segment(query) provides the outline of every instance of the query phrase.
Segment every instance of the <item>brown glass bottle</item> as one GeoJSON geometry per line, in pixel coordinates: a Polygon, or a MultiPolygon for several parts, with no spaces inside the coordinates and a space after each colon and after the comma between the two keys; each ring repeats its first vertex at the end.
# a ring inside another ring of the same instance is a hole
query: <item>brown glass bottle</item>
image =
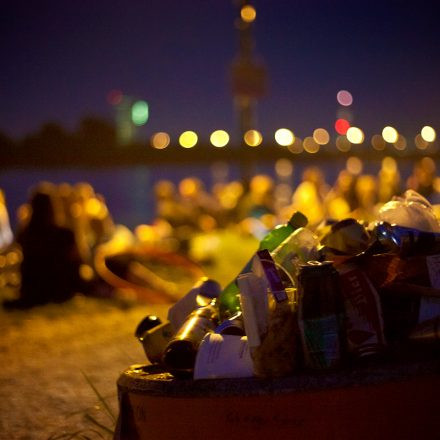
{"type": "Polygon", "coordinates": [[[172,373],[174,376],[183,378],[192,376],[198,348],[203,338],[208,332],[213,332],[218,323],[218,313],[214,300],[211,304],[194,310],[189,316],[173,338],[166,347],[163,356],[163,362],[168,371],[172,373]]]}

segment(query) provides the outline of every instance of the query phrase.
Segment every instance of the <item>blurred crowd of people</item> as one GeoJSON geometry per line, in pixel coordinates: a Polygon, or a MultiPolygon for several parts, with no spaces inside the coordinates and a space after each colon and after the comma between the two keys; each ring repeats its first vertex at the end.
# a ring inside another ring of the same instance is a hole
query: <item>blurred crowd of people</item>
{"type": "Polygon", "coordinates": [[[111,237],[115,227],[102,195],[96,194],[91,185],[84,183],[73,185],[65,183],[58,185],[43,181],[33,189],[28,202],[19,207],[17,214],[18,224],[13,243],[21,257],[20,271],[21,277],[19,298],[4,303],[6,307],[23,308],[50,302],[62,302],[70,298],[77,292],[87,292],[94,277],[93,268],[93,253],[97,246],[111,237]]]}
{"type": "MultiPolygon", "coordinates": [[[[377,175],[362,173],[362,164],[359,159],[352,158],[338,175],[333,185],[327,183],[322,169],[317,166],[309,167],[303,171],[300,182],[295,188],[292,184],[292,171],[279,174],[277,180],[265,174],[254,175],[248,183],[237,180],[215,184],[209,191],[199,178],[188,177],[175,184],[168,180],[160,180],[154,187],[156,217],[151,224],[141,224],[132,232],[125,228],[128,239],[169,251],[191,255],[191,245],[193,238],[221,230],[233,228],[241,234],[249,234],[259,238],[276,225],[286,221],[297,209],[306,215],[312,228],[325,219],[339,220],[350,217],[366,221],[374,220],[380,207],[394,196],[412,188],[434,204],[440,203],[440,178],[436,174],[435,162],[428,156],[415,163],[411,174],[405,181],[401,177],[396,159],[385,157],[377,175]]],[[[0,261],[9,251],[10,259],[20,263],[20,297],[8,303],[10,307],[24,307],[69,299],[77,292],[92,292],[100,281],[95,262],[96,250],[114,239],[119,226],[115,224],[102,195],[96,193],[91,185],[84,183],[55,185],[44,181],[32,189],[28,202],[19,207],[17,214],[18,224],[14,235],[10,227],[4,194],[0,192],[0,261]],[[12,258],[14,253],[21,258],[12,258]],[[11,246],[15,246],[15,250],[10,252],[11,246]]]]}
{"type": "Polygon", "coordinates": [[[338,220],[349,217],[369,221],[374,219],[379,208],[394,196],[400,194],[407,189],[413,189],[435,204],[438,200],[440,189],[440,179],[436,175],[436,164],[430,157],[426,157],[415,163],[411,175],[404,181],[401,177],[396,159],[385,157],[377,175],[362,173],[362,164],[359,159],[352,158],[345,169],[341,170],[332,186],[327,183],[322,169],[317,166],[308,167],[303,171],[300,183],[294,188],[288,178],[277,181],[269,175],[263,174],[255,175],[248,183],[237,181],[215,184],[209,192],[201,181],[193,177],[183,179],[177,186],[168,180],[159,181],[155,187],[157,219],[169,224],[174,234],[183,242],[195,232],[206,232],[217,228],[238,227],[245,231],[259,235],[258,231],[271,228],[289,218],[293,211],[299,210],[308,217],[310,226],[318,225],[324,219],[338,220]]]}

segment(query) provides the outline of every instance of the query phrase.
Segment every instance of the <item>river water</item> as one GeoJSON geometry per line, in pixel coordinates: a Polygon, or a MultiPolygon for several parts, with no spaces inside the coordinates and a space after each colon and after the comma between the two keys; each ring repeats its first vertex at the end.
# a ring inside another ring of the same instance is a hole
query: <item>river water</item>
{"type": "MultiPolygon", "coordinates": [[[[177,164],[163,165],[151,167],[142,165],[138,166],[95,168],[19,169],[3,170],[0,174],[0,187],[5,193],[11,223],[14,228],[16,224],[16,212],[18,207],[28,200],[29,192],[32,187],[43,180],[55,183],[67,182],[73,184],[79,182],[88,182],[93,186],[96,192],[102,194],[115,221],[132,228],[138,224],[151,222],[155,215],[155,208],[153,187],[159,179],[168,179],[176,184],[182,179],[189,176],[195,176],[201,179],[208,189],[216,182],[231,179],[239,179],[241,175],[237,164],[215,163],[210,166],[203,164],[181,166],[177,164]]],[[[317,161],[313,165],[320,166],[324,173],[327,183],[333,184],[339,171],[345,167],[345,160],[335,161],[326,163],[317,161]]],[[[300,182],[302,172],[310,163],[293,163],[293,173],[289,182],[294,186],[300,182]]],[[[269,174],[276,179],[274,163],[260,163],[255,165],[253,172],[269,174]]],[[[380,167],[380,162],[364,163],[364,172],[376,175],[380,167]]],[[[407,164],[400,167],[402,177],[406,177],[412,169],[407,164]]]]}

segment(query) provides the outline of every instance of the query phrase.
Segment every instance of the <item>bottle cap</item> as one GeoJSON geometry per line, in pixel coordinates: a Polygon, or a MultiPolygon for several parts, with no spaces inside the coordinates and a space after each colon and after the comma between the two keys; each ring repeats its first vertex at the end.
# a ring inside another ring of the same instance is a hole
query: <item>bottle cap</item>
{"type": "Polygon", "coordinates": [[[308,221],[307,217],[302,213],[300,211],[296,211],[291,217],[288,221],[288,223],[296,229],[297,228],[304,227],[307,225],[308,221]]]}
{"type": "Polygon", "coordinates": [[[145,333],[155,327],[161,324],[162,322],[160,318],[154,315],[147,315],[138,325],[135,331],[135,337],[141,340],[145,333]]]}

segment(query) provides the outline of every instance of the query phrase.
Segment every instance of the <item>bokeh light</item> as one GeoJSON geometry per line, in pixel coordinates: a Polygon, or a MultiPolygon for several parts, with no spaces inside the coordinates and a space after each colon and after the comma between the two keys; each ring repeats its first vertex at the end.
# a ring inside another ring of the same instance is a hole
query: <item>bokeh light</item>
{"type": "Polygon", "coordinates": [[[101,203],[97,198],[91,197],[85,203],[85,211],[89,216],[94,217],[98,217],[99,214],[101,210],[101,203]]]}
{"type": "Polygon", "coordinates": [[[338,136],[336,140],[336,146],[338,150],[342,152],[346,152],[350,151],[351,147],[351,143],[350,142],[347,138],[346,136],[338,136]]]}
{"type": "Polygon", "coordinates": [[[386,145],[385,141],[381,135],[376,134],[372,136],[371,143],[374,149],[378,151],[381,151],[385,149],[386,145]]]}
{"type": "Polygon", "coordinates": [[[276,160],[275,166],[275,170],[277,175],[281,177],[286,178],[291,176],[293,172],[293,165],[291,161],[291,160],[283,158],[276,160]]]}
{"type": "Polygon", "coordinates": [[[89,265],[87,264],[81,264],[79,268],[79,274],[81,279],[85,281],[92,281],[95,275],[94,269],[89,265]]]}
{"type": "Polygon", "coordinates": [[[393,144],[396,149],[401,151],[405,150],[407,146],[407,142],[405,137],[399,133],[397,141],[393,144]]]}
{"type": "Polygon", "coordinates": [[[261,144],[263,139],[263,138],[260,132],[256,130],[248,130],[244,135],[244,141],[248,146],[255,147],[261,144]]]}
{"type": "Polygon", "coordinates": [[[216,130],[211,134],[210,139],[211,144],[216,147],[223,147],[227,145],[229,141],[229,136],[227,132],[223,130],[216,130]]]}
{"type": "Polygon", "coordinates": [[[188,177],[181,180],[178,185],[178,189],[180,194],[184,197],[191,197],[195,195],[199,191],[200,187],[200,182],[197,178],[193,177],[188,177]]]}
{"type": "Polygon", "coordinates": [[[275,132],[275,136],[274,136],[277,143],[282,146],[287,146],[292,145],[295,139],[293,132],[291,130],[284,128],[280,128],[275,132]]]}
{"type": "Polygon", "coordinates": [[[190,148],[194,147],[197,143],[198,139],[198,137],[196,133],[192,131],[185,131],[180,135],[179,139],[179,143],[182,147],[186,148],[190,148]]]}
{"type": "Polygon", "coordinates": [[[356,127],[350,127],[347,131],[346,136],[350,143],[355,144],[361,144],[364,140],[364,134],[362,130],[360,128],[356,127]]]}
{"type": "Polygon", "coordinates": [[[382,160],[381,164],[382,168],[387,172],[393,173],[399,170],[397,168],[397,163],[395,159],[389,156],[387,156],[382,160]]]}
{"type": "Polygon", "coordinates": [[[320,145],[324,145],[328,144],[330,140],[330,136],[328,132],[328,131],[323,128],[318,128],[314,130],[313,134],[313,138],[316,143],[320,145]]]}
{"type": "Polygon", "coordinates": [[[382,136],[385,141],[389,143],[393,143],[397,142],[398,138],[398,133],[396,129],[390,126],[386,126],[382,131],[382,136]]]}
{"type": "Polygon", "coordinates": [[[151,225],[143,224],[141,224],[135,227],[135,234],[138,239],[142,242],[149,242],[154,240],[156,236],[154,229],[151,225]]]}
{"type": "Polygon", "coordinates": [[[151,137],[150,142],[153,148],[159,149],[163,149],[167,147],[168,146],[170,142],[170,138],[168,134],[164,132],[157,132],[151,137]]]}
{"type": "Polygon", "coordinates": [[[246,5],[241,8],[240,15],[243,21],[249,23],[253,22],[256,18],[256,12],[255,8],[251,5],[246,5]]]}
{"type": "Polygon", "coordinates": [[[436,166],[435,161],[430,157],[426,156],[421,159],[420,164],[421,166],[426,172],[427,173],[432,175],[435,174],[436,170],[436,166]]]}
{"type": "Polygon", "coordinates": [[[305,151],[311,154],[314,154],[318,152],[320,148],[319,144],[317,144],[313,138],[314,137],[308,136],[310,137],[306,137],[303,142],[303,147],[305,151]]]}
{"type": "Polygon", "coordinates": [[[134,103],[131,109],[131,114],[133,123],[138,126],[144,125],[147,121],[149,117],[149,108],[147,102],[142,100],[139,100],[134,103]]]}
{"type": "Polygon", "coordinates": [[[347,131],[350,127],[350,124],[347,119],[340,118],[336,120],[335,125],[335,129],[338,134],[342,135],[346,135],[347,131]]]}
{"type": "Polygon", "coordinates": [[[347,159],[346,163],[346,167],[347,171],[354,175],[358,175],[362,173],[363,167],[363,163],[358,157],[352,156],[347,159]]]}
{"type": "Polygon", "coordinates": [[[353,102],[353,98],[351,94],[351,93],[346,90],[340,90],[337,94],[337,100],[340,105],[345,106],[350,106],[353,102]]]}
{"type": "Polygon", "coordinates": [[[287,147],[290,152],[294,154],[299,154],[303,152],[304,151],[302,139],[295,137],[293,144],[292,144],[287,147]]]}
{"type": "Polygon", "coordinates": [[[417,134],[414,141],[417,148],[421,150],[424,150],[429,146],[429,142],[425,141],[421,135],[422,134],[417,134]]]}
{"type": "Polygon", "coordinates": [[[430,126],[424,126],[421,131],[421,137],[427,142],[434,142],[436,138],[436,133],[434,129],[430,126]]]}

